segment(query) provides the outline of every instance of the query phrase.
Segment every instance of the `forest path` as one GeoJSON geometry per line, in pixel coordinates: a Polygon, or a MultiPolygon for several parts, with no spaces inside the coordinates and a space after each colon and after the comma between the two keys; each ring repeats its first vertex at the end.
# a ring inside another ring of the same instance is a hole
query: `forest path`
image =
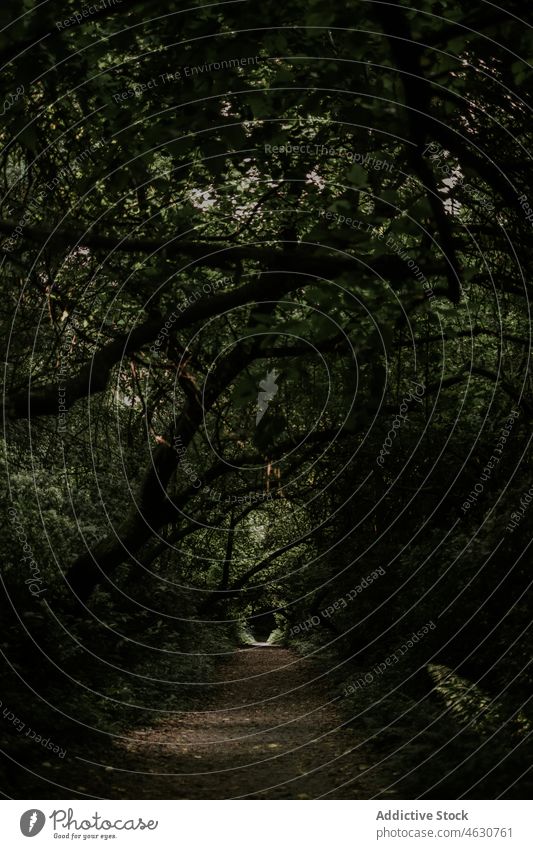
{"type": "Polygon", "coordinates": [[[220,664],[212,695],[205,710],[180,714],[152,727],[133,730],[128,738],[114,742],[106,765],[90,767],[97,772],[87,789],[103,798],[160,799],[207,799],[248,798],[314,799],[320,797],[343,799],[369,798],[380,793],[386,782],[379,782],[379,772],[370,768],[375,756],[370,744],[364,744],[352,728],[341,727],[343,720],[340,712],[331,701],[331,692],[324,679],[314,680],[321,673],[316,663],[301,658],[291,650],[260,645],[240,648],[227,662],[220,664]]]}

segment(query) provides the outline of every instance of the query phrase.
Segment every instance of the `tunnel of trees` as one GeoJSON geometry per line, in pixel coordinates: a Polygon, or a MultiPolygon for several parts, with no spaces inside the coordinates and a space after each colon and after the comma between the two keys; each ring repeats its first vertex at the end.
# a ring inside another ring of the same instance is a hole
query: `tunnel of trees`
{"type": "Polygon", "coordinates": [[[531,102],[533,39],[522,4],[438,2],[290,0],[283,4],[140,2],[63,3],[2,0],[0,42],[2,77],[0,249],[3,357],[2,620],[1,768],[3,793],[20,799],[125,794],[121,780],[101,791],[82,764],[129,730],[158,720],[157,711],[194,711],[209,701],[212,682],[238,647],[269,641],[309,660],[350,729],[368,743],[367,767],[380,762],[384,786],[401,797],[520,796],[531,786],[530,550],[533,389],[530,372],[533,215],[531,102]],[[31,742],[16,720],[69,751],[65,758],[31,742]],[[424,632],[397,661],[387,662],[418,631],[424,632]]]}

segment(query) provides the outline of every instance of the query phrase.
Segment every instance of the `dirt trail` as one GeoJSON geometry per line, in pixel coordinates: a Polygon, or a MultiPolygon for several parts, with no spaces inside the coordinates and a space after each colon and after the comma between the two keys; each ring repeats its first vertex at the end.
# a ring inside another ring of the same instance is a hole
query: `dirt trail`
{"type": "Polygon", "coordinates": [[[108,754],[107,766],[90,768],[95,782],[85,780],[88,792],[106,798],[218,799],[231,798],[260,798],[305,799],[322,797],[342,799],[369,798],[379,793],[379,777],[375,770],[367,771],[373,759],[366,744],[350,752],[360,741],[354,730],[339,727],[342,722],[340,712],[330,703],[331,691],[320,681],[312,682],[318,673],[316,665],[285,649],[255,646],[241,649],[219,668],[219,682],[205,711],[183,714],[152,727],[133,731],[127,740],[114,743],[108,754]],[[344,788],[339,786],[354,778],[344,788]]]}

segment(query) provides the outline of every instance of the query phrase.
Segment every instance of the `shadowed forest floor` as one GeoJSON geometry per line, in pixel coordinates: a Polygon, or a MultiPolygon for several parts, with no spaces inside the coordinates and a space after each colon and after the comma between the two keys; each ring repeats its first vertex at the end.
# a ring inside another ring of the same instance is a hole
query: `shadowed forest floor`
{"type": "MultiPolygon", "coordinates": [[[[45,753],[21,738],[19,767],[12,760],[11,797],[33,799],[293,799],[530,798],[532,785],[527,773],[532,754],[521,735],[507,735],[505,726],[476,731],[468,720],[459,722],[440,691],[443,685],[431,686],[422,697],[422,682],[418,686],[419,698],[399,690],[403,672],[393,670],[349,699],[338,700],[345,667],[317,653],[303,657],[295,650],[258,643],[238,647],[215,666],[215,675],[195,693],[189,710],[175,710],[154,691],[150,700],[153,710],[128,726],[116,720],[124,717],[115,704],[107,731],[73,723],[68,737],[56,728],[68,751],[65,760],[45,753]]],[[[461,690],[457,702],[462,712],[479,713],[479,700],[470,706],[461,690]]]]}
{"type": "Polygon", "coordinates": [[[103,798],[219,799],[230,798],[269,798],[306,799],[319,797],[348,799],[373,797],[387,784],[376,769],[368,770],[373,761],[353,729],[342,727],[343,720],[322,680],[312,682],[320,672],[316,664],[282,648],[253,646],[240,649],[228,662],[220,665],[218,674],[219,686],[213,686],[213,694],[205,711],[182,714],[153,726],[135,730],[125,739],[115,742],[98,765],[80,764],[84,784],[75,788],[81,795],[92,795],[103,798]]]}

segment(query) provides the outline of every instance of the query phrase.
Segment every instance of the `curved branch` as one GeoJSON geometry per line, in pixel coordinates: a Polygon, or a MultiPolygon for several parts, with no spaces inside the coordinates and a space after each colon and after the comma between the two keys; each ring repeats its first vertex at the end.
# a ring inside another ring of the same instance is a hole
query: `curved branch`
{"type": "Polygon", "coordinates": [[[255,280],[233,290],[225,291],[204,298],[188,306],[178,315],[174,312],[165,318],[150,319],[127,334],[122,334],[102,348],[84,365],[76,376],[65,381],[57,381],[36,389],[31,389],[5,397],[3,401],[6,417],[13,419],[58,413],[58,383],[61,382],[63,409],[67,410],[77,401],[106,389],[112,368],[128,354],[135,352],[153,341],[169,327],[175,332],[188,327],[196,322],[215,316],[229,309],[258,301],[262,298],[276,299],[312,282],[286,275],[268,274],[268,288],[262,276],[255,280]]]}

